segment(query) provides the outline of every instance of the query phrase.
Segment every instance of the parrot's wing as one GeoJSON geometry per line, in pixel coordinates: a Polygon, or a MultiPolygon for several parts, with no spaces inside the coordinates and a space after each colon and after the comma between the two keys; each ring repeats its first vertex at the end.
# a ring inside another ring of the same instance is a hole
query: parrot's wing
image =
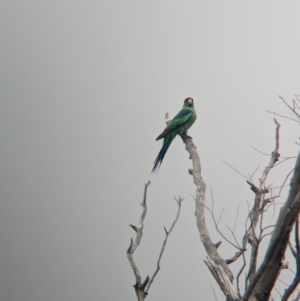
{"type": "Polygon", "coordinates": [[[179,128],[187,122],[193,114],[191,110],[187,109],[182,109],[170,122],[165,129],[156,139],[157,140],[158,140],[164,137],[168,134],[174,131],[179,128]]]}

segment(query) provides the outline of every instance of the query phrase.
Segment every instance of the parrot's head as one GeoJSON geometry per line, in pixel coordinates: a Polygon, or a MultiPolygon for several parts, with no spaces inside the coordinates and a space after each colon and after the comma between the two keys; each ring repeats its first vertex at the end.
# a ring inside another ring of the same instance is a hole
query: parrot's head
{"type": "Polygon", "coordinates": [[[193,107],[194,105],[194,103],[193,98],[189,97],[184,100],[184,104],[187,106],[193,107]]]}

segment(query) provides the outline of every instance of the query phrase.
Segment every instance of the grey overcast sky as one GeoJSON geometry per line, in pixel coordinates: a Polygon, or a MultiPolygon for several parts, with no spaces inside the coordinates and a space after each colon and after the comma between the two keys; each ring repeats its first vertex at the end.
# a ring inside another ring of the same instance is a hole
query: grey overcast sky
{"type": "MultiPolygon", "coordinates": [[[[224,160],[246,175],[262,164],[254,178],[256,182],[268,158],[254,151],[251,146],[269,154],[274,148],[274,117],[265,110],[287,115],[288,111],[277,96],[282,94],[288,101],[300,91],[300,1],[241,1],[157,0],[73,1],[69,0],[25,1],[3,0],[0,5],[1,23],[0,68],[1,72],[0,149],[0,301],[28,301],[135,300],[133,286],[134,278],[126,257],[126,250],[134,233],[128,226],[139,221],[144,183],[151,180],[148,197],[148,211],[142,244],[135,255],[143,277],[153,273],[164,234],[163,226],[170,227],[177,210],[173,196],[184,198],[181,217],[170,239],[161,264],[162,268],[146,300],[214,300],[210,280],[220,301],[225,300],[203,262],[205,254],[196,229],[193,198],[195,188],[186,170],[192,165],[180,139],[174,141],[158,173],[150,176],[153,162],[162,144],[154,140],[164,128],[164,115],[167,111],[173,117],[180,109],[186,96],[194,97],[198,118],[190,132],[198,147],[203,167],[203,177],[207,184],[207,204],[211,206],[210,185],[213,190],[217,215],[226,207],[221,223],[224,227],[233,225],[237,208],[240,203],[238,237],[242,233],[248,200],[251,205],[253,196],[244,179],[223,163],[224,160]]],[[[299,127],[286,119],[278,118],[281,125],[281,155],[296,156],[299,127]]],[[[268,184],[280,185],[293,164],[292,160],[272,171],[268,184]]],[[[219,251],[226,259],[236,251],[223,242],[219,251]]],[[[221,240],[212,227],[213,240],[221,240]]],[[[290,273],[286,270],[281,277],[288,279],[290,273]]],[[[232,269],[240,267],[237,261],[232,269]]]]}

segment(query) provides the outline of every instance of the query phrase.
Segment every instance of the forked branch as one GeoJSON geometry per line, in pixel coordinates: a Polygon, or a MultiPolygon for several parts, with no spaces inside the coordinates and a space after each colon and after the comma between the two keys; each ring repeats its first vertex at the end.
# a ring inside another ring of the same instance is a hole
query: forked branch
{"type": "Polygon", "coordinates": [[[142,284],[140,273],[138,268],[133,258],[133,255],[136,249],[139,245],[141,241],[143,234],[144,220],[146,216],[147,210],[147,205],[146,201],[147,197],[147,189],[150,184],[150,180],[149,182],[145,184],[143,200],[144,201],[140,204],[143,208],[142,214],[140,218],[139,224],[138,226],[130,225],[136,233],[136,237],[134,241],[133,241],[132,237],[131,240],[130,245],[127,251],[127,256],[130,264],[133,270],[133,272],[135,276],[136,283],[134,286],[138,301],[142,301],[146,298],[146,294],[144,290],[149,280],[149,276],[148,275],[143,283],[142,284]]]}
{"type": "Polygon", "coordinates": [[[163,253],[169,237],[174,227],[178,220],[181,208],[181,202],[184,200],[180,197],[177,199],[175,198],[178,204],[178,209],[176,217],[171,226],[169,230],[168,230],[165,228],[164,228],[166,236],[163,243],[159,256],[157,263],[157,267],[151,279],[146,287],[145,291],[147,294],[156,276],[160,269],[160,264],[163,253]]]}
{"type": "Polygon", "coordinates": [[[158,258],[156,270],[151,278],[147,275],[144,281],[142,282],[139,270],[133,258],[133,254],[139,245],[141,241],[143,234],[144,219],[145,219],[147,211],[147,205],[146,201],[147,197],[147,189],[150,184],[150,181],[145,185],[143,201],[141,204],[143,208],[142,214],[140,218],[139,224],[138,226],[130,225],[135,232],[136,232],[136,236],[135,240],[131,239],[130,245],[127,251],[127,256],[130,264],[134,273],[136,282],[133,286],[135,289],[138,301],[144,301],[155,278],[160,269],[160,263],[168,240],[169,236],[178,220],[181,208],[181,204],[183,200],[182,198],[175,199],[178,205],[178,209],[175,220],[173,222],[169,230],[164,228],[166,235],[158,258]]]}
{"type": "Polygon", "coordinates": [[[260,216],[262,224],[262,218],[264,203],[263,204],[264,196],[270,191],[266,186],[266,180],[269,173],[274,166],[280,156],[278,152],[279,150],[279,131],[280,125],[276,119],[273,119],[276,125],[275,134],[275,147],[272,153],[268,164],[265,168],[259,180],[259,185],[257,186],[249,181],[246,181],[250,186],[251,189],[255,194],[253,207],[249,215],[250,223],[249,227],[245,235],[252,248],[251,251],[250,261],[249,268],[246,279],[246,285],[251,282],[256,272],[257,260],[259,244],[261,240],[261,231],[258,237],[255,232],[258,224],[259,218],[260,216]]]}
{"type": "Polygon", "coordinates": [[[299,152],[295,168],[293,177],[290,184],[290,189],[288,197],[281,210],[268,247],[264,258],[260,267],[253,278],[244,295],[243,300],[264,300],[268,300],[271,292],[277,279],[282,267],[285,251],[289,241],[290,234],[298,216],[300,208],[300,154],[299,152]]]}

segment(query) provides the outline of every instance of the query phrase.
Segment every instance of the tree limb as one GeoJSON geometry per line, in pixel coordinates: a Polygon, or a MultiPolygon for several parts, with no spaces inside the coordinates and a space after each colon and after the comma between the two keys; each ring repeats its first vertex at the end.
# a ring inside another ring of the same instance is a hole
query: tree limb
{"type": "Polygon", "coordinates": [[[194,182],[196,186],[196,193],[195,202],[196,210],[195,212],[198,229],[200,235],[200,239],[208,255],[209,256],[205,262],[211,272],[215,278],[219,286],[227,298],[227,300],[233,301],[234,300],[239,300],[240,296],[232,284],[233,279],[233,275],[231,271],[227,265],[224,259],[221,258],[216,248],[211,239],[208,231],[206,226],[205,213],[205,197],[206,185],[201,175],[201,167],[200,158],[192,139],[186,136],[182,136],[184,143],[192,161],[193,169],[188,171],[193,177],[194,182]]]}
{"type": "Polygon", "coordinates": [[[290,247],[292,253],[295,259],[296,263],[297,270],[294,278],[292,282],[285,291],[282,297],[281,301],[287,301],[291,295],[297,287],[300,282],[300,258],[299,239],[298,237],[299,233],[299,214],[298,216],[295,225],[295,237],[296,251],[290,244],[290,240],[288,243],[290,247]]]}
{"type": "Polygon", "coordinates": [[[279,95],[279,97],[285,104],[293,113],[294,114],[295,114],[297,118],[300,118],[300,114],[296,111],[295,105],[295,101],[294,103],[294,107],[292,107],[285,101],[283,97],[279,95]]]}
{"type": "Polygon", "coordinates": [[[288,197],[280,212],[279,216],[270,241],[269,245],[262,263],[247,289],[243,297],[243,300],[268,300],[271,292],[280,272],[286,248],[289,241],[289,237],[298,215],[300,208],[300,153],[299,153],[295,167],[293,177],[290,184],[290,189],[288,197]]]}
{"type": "Polygon", "coordinates": [[[204,262],[207,266],[210,271],[219,285],[224,294],[227,298],[227,300],[240,300],[240,297],[238,292],[235,288],[232,283],[229,279],[226,273],[221,266],[217,264],[212,260],[208,257],[207,256],[207,260],[204,260],[204,262]]]}
{"type": "Polygon", "coordinates": [[[145,282],[147,284],[149,280],[149,276],[148,275],[143,283],[141,282],[141,278],[139,270],[133,258],[133,255],[136,249],[139,245],[141,241],[143,233],[144,220],[146,216],[147,210],[146,198],[147,196],[147,189],[150,184],[150,180],[149,182],[145,184],[143,200],[144,201],[140,204],[143,208],[142,214],[140,218],[139,225],[138,227],[133,225],[130,225],[136,233],[136,237],[134,243],[132,238],[131,237],[131,242],[129,247],[127,251],[127,257],[132,268],[134,275],[135,275],[136,283],[134,286],[138,301],[143,301],[145,298],[147,294],[144,290],[145,286],[145,282]]]}
{"type": "Polygon", "coordinates": [[[167,243],[167,241],[174,227],[178,220],[181,208],[181,203],[183,200],[180,196],[178,200],[175,198],[178,204],[178,209],[176,217],[171,226],[168,232],[166,228],[164,228],[165,230],[166,236],[161,249],[157,263],[157,267],[151,279],[146,287],[145,291],[147,294],[156,276],[160,269],[160,262],[167,243]]]}
{"type": "Polygon", "coordinates": [[[273,119],[276,125],[275,136],[275,148],[271,155],[270,160],[268,164],[265,168],[259,181],[259,187],[257,187],[252,183],[248,181],[246,182],[251,186],[251,190],[255,193],[255,198],[254,205],[250,213],[250,222],[251,222],[248,232],[247,230],[248,236],[252,246],[251,253],[249,268],[248,273],[246,278],[248,283],[251,282],[256,272],[257,259],[259,243],[260,242],[257,238],[255,232],[259,218],[260,214],[262,213],[261,209],[261,205],[264,195],[270,191],[266,187],[265,181],[270,171],[274,166],[280,156],[278,152],[279,148],[279,131],[280,125],[276,119],[273,119]]]}

